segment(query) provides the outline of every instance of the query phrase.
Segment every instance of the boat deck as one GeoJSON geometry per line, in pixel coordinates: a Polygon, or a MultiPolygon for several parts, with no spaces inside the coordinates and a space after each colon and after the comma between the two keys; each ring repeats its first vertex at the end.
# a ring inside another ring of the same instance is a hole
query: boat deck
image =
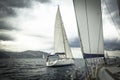
{"type": "Polygon", "coordinates": [[[99,79],[102,80],[120,80],[120,65],[112,65],[110,66],[106,66],[100,69],[100,71],[98,75],[99,79]]]}
{"type": "Polygon", "coordinates": [[[120,80],[120,66],[114,66],[110,67],[106,67],[106,71],[116,80],[120,80]]]}

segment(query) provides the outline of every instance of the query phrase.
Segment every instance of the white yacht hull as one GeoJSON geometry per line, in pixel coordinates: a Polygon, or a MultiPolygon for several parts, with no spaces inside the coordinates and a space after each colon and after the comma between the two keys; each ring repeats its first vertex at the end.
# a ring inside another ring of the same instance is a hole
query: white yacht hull
{"type": "Polygon", "coordinates": [[[53,66],[62,66],[73,65],[74,64],[74,60],[72,59],[58,59],[60,60],[48,61],[46,62],[46,66],[52,67],[53,66]]]}

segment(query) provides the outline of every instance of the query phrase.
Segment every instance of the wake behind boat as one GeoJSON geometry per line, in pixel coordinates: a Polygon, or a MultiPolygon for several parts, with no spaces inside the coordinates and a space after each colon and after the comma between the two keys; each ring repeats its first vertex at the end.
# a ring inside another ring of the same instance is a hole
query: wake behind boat
{"type": "Polygon", "coordinates": [[[62,20],[59,7],[58,8],[56,16],[55,26],[54,39],[54,53],[53,54],[55,55],[49,55],[46,60],[46,66],[61,66],[70,65],[74,64],[73,56],[71,50],[69,46],[68,40],[66,34],[62,20]]]}

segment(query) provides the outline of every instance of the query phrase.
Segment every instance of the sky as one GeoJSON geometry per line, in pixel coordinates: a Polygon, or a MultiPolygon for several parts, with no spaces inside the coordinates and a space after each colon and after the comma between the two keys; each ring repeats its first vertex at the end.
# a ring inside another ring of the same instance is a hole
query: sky
{"type": "MultiPolygon", "coordinates": [[[[53,50],[54,36],[54,30],[55,18],[58,5],[60,6],[60,10],[68,39],[71,47],[72,48],[73,48],[75,52],[76,49],[74,48],[80,48],[79,40],[77,30],[76,20],[72,0],[0,0],[0,50],[13,51],[21,51],[30,50],[45,51],[50,52],[53,50]]],[[[104,41],[105,49],[112,50],[120,50],[120,18],[118,10],[118,6],[116,5],[117,1],[115,0],[102,0],[102,11],[103,23],[103,27],[104,41]]]]}

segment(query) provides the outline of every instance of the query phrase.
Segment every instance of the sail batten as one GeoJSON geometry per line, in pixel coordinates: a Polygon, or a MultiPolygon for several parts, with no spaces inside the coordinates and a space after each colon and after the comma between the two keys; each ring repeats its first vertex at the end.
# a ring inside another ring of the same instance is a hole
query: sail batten
{"type": "MultiPolygon", "coordinates": [[[[101,0],[75,0],[73,1],[76,14],[76,18],[78,25],[79,32],[78,33],[80,36],[82,42],[82,46],[84,57],[88,55],[85,54],[91,54],[91,57],[93,57],[92,54],[94,55],[95,54],[104,54],[103,36],[102,24],[102,20],[101,5],[101,0]]],[[[99,56],[95,55],[95,57],[100,57],[101,55],[99,56]]]]}

